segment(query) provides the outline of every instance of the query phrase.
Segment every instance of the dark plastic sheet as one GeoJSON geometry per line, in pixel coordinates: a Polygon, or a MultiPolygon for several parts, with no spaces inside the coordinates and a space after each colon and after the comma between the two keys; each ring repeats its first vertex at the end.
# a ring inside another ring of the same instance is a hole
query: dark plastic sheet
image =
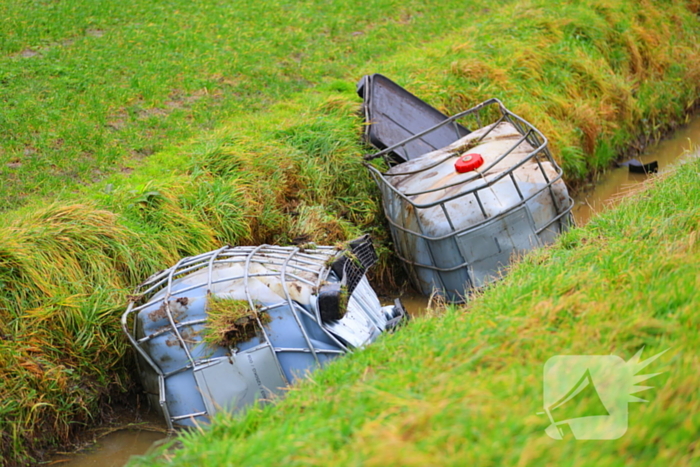
{"type": "MultiPolygon", "coordinates": [[[[448,117],[381,74],[365,75],[358,83],[357,92],[364,100],[364,111],[367,124],[365,134],[366,140],[372,145],[380,150],[393,146],[411,137],[448,119],[448,117]]],[[[418,158],[428,152],[444,147],[471,132],[457,123],[442,127],[410,142],[393,154],[393,159],[398,163],[418,158]]]]}

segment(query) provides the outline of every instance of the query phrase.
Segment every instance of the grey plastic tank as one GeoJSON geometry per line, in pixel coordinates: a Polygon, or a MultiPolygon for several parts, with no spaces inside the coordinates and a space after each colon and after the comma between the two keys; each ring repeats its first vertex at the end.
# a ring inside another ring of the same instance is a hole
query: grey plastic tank
{"type": "Polygon", "coordinates": [[[122,319],[123,329],[137,352],[141,381],[152,405],[161,412],[170,428],[190,426],[206,421],[219,410],[237,411],[258,400],[264,401],[283,393],[283,388],[334,358],[373,342],[379,335],[397,325],[406,316],[398,300],[393,306],[382,306],[364,274],[377,259],[368,236],[348,243],[347,249],[313,245],[307,248],[271,246],[245,247],[226,247],[194,257],[184,258],[171,268],[154,275],[138,288],[122,319]],[[232,329],[248,329],[249,333],[224,344],[207,341],[204,336],[211,332],[208,314],[213,305],[244,304],[245,316],[231,323],[232,329]]]}
{"type": "Polygon", "coordinates": [[[368,160],[383,157],[387,165],[366,164],[382,193],[384,212],[389,222],[397,254],[403,262],[415,287],[426,295],[436,292],[455,302],[464,301],[472,289],[478,288],[499,277],[515,256],[536,247],[550,243],[571,224],[571,210],[573,202],[562,179],[562,171],[549,152],[546,138],[528,122],[509,111],[496,99],[492,99],[447,119],[373,155],[367,156],[368,160]],[[454,142],[393,166],[397,155],[414,140],[436,131],[454,127],[456,123],[476,130],[464,136],[455,130],[454,142]]]}

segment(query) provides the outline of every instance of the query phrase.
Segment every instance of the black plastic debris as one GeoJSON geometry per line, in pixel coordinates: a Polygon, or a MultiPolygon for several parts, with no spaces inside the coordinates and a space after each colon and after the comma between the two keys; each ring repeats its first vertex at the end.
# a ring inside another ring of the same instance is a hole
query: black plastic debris
{"type": "Polygon", "coordinates": [[[658,172],[658,161],[653,161],[649,163],[645,164],[636,159],[630,159],[629,161],[623,162],[618,164],[619,167],[625,166],[629,168],[629,172],[634,173],[649,174],[658,172]]]}
{"type": "Polygon", "coordinates": [[[381,74],[365,75],[358,83],[357,88],[358,95],[364,99],[363,107],[366,121],[365,139],[373,146],[380,150],[389,148],[413,136],[422,133],[426,133],[392,153],[392,159],[399,163],[415,159],[429,152],[446,146],[471,132],[455,122],[449,125],[445,125],[433,131],[428,131],[445,121],[448,117],[381,74]]]}
{"type": "Polygon", "coordinates": [[[376,263],[378,258],[369,235],[365,235],[359,238],[349,242],[344,255],[338,257],[331,265],[331,269],[342,281],[333,283],[329,282],[321,286],[319,290],[318,305],[323,322],[338,320],[342,318],[346,307],[343,303],[354,291],[370,267],[376,263]]]}

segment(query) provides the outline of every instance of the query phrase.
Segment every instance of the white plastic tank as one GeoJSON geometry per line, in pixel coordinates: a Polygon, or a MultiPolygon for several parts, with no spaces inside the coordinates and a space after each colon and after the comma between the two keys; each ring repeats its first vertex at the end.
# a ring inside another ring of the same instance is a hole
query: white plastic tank
{"type": "MultiPolygon", "coordinates": [[[[569,225],[572,202],[561,176],[562,172],[549,153],[546,140],[534,127],[508,111],[495,99],[449,119],[438,126],[449,125],[457,118],[478,115],[490,104],[498,105],[499,112],[495,122],[483,126],[446,146],[427,153],[420,157],[393,166],[384,172],[372,165],[367,165],[382,191],[384,209],[391,228],[397,253],[403,261],[414,285],[426,295],[437,291],[453,301],[463,301],[472,288],[479,287],[499,277],[514,256],[535,247],[549,243],[569,225]]],[[[400,145],[410,144],[410,139],[375,155],[387,156],[393,151],[401,155],[400,145]]]]}
{"type": "Polygon", "coordinates": [[[347,249],[311,245],[305,248],[262,245],[258,247],[225,247],[215,251],[183,259],[174,266],[152,277],[139,287],[122,318],[123,328],[137,352],[141,382],[152,405],[161,412],[170,428],[206,422],[217,410],[237,411],[258,400],[265,401],[283,393],[283,388],[340,355],[373,342],[381,333],[395,327],[405,314],[398,300],[394,306],[382,306],[363,273],[377,259],[369,238],[364,237],[348,244],[347,249]],[[209,314],[217,306],[237,308],[228,329],[213,329],[209,314]],[[215,331],[224,341],[206,341],[205,336],[215,331]]]}

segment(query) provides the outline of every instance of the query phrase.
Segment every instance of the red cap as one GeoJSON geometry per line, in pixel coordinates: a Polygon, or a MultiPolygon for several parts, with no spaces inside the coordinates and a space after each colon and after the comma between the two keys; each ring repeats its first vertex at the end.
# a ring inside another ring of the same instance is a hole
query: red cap
{"type": "Polygon", "coordinates": [[[465,154],[459,157],[455,164],[455,168],[458,173],[463,173],[471,171],[481,166],[484,162],[483,158],[480,154],[476,153],[471,153],[469,154],[465,154]]]}

